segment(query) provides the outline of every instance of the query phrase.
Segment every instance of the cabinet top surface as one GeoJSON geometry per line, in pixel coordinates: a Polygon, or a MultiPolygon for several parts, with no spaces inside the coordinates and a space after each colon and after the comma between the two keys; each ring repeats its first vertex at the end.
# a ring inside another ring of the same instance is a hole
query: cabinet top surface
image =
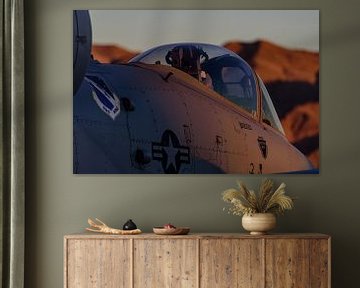
{"type": "Polygon", "coordinates": [[[83,233],[71,234],[63,236],[66,239],[165,239],[163,238],[170,239],[172,238],[177,239],[229,239],[310,239],[328,239],[331,237],[328,235],[317,233],[297,233],[275,234],[257,235],[253,235],[242,233],[190,233],[187,235],[157,235],[153,233],[144,233],[136,235],[113,235],[97,233],[89,233],[85,232],[83,233]]]}

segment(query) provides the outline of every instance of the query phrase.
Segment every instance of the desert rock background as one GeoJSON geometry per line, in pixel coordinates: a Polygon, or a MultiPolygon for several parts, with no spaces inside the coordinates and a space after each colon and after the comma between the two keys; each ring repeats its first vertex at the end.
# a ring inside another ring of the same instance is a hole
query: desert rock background
{"type": "Polygon", "coordinates": [[[110,45],[112,44],[106,45],[94,44],[92,47],[92,54],[94,58],[100,62],[105,63],[110,63],[114,64],[118,63],[122,63],[126,62],[138,54],[139,54],[139,52],[131,51],[125,48],[121,47],[117,45],[110,45]]]}
{"type": "MultiPolygon", "coordinates": [[[[263,40],[250,43],[246,43],[237,41],[228,42],[223,45],[227,49],[231,50],[248,62],[264,82],[268,90],[283,126],[286,135],[290,142],[306,155],[315,167],[319,168],[319,65],[319,53],[285,48],[263,40]]],[[[121,63],[126,62],[140,52],[132,51],[117,45],[108,45],[94,44],[92,48],[93,58],[103,63],[121,63]]]]}

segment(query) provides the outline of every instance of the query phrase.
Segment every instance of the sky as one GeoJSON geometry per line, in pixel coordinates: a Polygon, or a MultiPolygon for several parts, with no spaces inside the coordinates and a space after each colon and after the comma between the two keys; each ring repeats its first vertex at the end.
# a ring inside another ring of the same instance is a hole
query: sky
{"type": "Polygon", "coordinates": [[[303,49],[314,51],[319,51],[319,10],[313,10],[90,10],[93,33],[93,43],[116,44],[132,50],[140,51],[163,44],[181,42],[200,42],[221,45],[231,40],[249,42],[259,39],[264,39],[288,48],[303,49]]]}

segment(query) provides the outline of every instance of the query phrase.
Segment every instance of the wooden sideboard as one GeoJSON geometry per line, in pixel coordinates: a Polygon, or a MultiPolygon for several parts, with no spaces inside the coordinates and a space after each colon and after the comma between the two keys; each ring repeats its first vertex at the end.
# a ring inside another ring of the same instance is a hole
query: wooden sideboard
{"type": "Polygon", "coordinates": [[[87,288],[91,287],[108,288],[171,288],[175,287],[190,288],[234,288],[238,287],[251,288],[289,288],[323,288],[331,286],[330,265],[330,237],[322,234],[274,234],[262,236],[252,236],[245,234],[192,234],[184,236],[160,236],[153,234],[144,234],[133,236],[120,236],[91,234],[65,235],[64,242],[64,288],[87,288]]]}

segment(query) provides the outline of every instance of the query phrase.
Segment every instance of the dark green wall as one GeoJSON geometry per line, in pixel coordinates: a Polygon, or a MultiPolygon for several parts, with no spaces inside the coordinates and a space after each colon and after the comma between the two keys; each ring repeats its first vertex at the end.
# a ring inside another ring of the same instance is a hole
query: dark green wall
{"type": "Polygon", "coordinates": [[[130,216],[144,231],[149,231],[152,226],[168,222],[178,225],[190,225],[195,232],[241,232],[240,218],[229,215],[222,211],[221,191],[235,184],[235,179],[241,178],[251,185],[259,183],[259,177],[239,176],[74,176],[72,172],[72,9],[125,8],[246,9],[320,9],[320,47],[321,69],[320,74],[321,128],[320,140],[321,172],[320,176],[275,176],[274,180],[287,182],[289,194],[297,195],[296,209],[279,220],[278,232],[320,232],[330,234],[333,238],[333,287],[358,287],[360,248],[360,225],[359,221],[360,185],[360,151],[359,119],[360,95],[357,87],[359,82],[360,34],[359,5],[354,1],[257,1],[253,0],[233,1],[127,1],[133,4],[125,4],[121,1],[79,1],[37,0],[25,2],[26,62],[26,202],[26,287],[41,288],[63,288],[63,234],[83,231],[88,216],[99,218],[114,226],[120,226],[130,216]]]}

